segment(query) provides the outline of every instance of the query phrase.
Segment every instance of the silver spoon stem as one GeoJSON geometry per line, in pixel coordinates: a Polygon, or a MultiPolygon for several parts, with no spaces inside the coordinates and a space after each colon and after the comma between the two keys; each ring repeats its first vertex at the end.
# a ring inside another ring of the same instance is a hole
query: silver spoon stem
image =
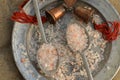
{"type": "Polygon", "coordinates": [[[85,67],[88,77],[89,80],[93,80],[93,77],[90,69],[89,66],[87,59],[84,53],[82,54],[81,55],[82,59],[84,63],[82,63],[86,66],[85,67]]]}
{"type": "Polygon", "coordinates": [[[42,37],[43,40],[46,44],[47,42],[46,35],[45,34],[42,22],[40,13],[39,8],[38,2],[39,4],[38,0],[33,0],[33,4],[35,11],[36,17],[37,15],[38,26],[40,30],[42,37]]]}

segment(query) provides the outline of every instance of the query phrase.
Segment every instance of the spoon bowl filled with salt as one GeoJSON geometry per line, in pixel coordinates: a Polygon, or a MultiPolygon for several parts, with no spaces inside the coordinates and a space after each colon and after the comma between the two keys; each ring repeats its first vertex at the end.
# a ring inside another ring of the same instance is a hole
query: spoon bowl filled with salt
{"type": "Polygon", "coordinates": [[[79,23],[81,22],[76,22],[78,21],[74,22],[70,22],[72,23],[68,24],[66,34],[67,42],[70,48],[73,52],[77,54],[78,53],[81,55],[84,65],[86,69],[86,70],[89,80],[93,80],[92,74],[90,69],[89,66],[88,61],[85,55],[85,51],[89,48],[90,42],[89,36],[86,30],[82,24],[79,23]]]}

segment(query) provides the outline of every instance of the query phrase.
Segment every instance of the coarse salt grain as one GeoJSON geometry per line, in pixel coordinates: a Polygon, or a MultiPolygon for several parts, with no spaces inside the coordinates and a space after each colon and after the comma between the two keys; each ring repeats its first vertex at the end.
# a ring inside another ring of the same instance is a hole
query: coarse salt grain
{"type": "Polygon", "coordinates": [[[87,36],[85,32],[85,29],[76,23],[72,24],[70,24],[67,29],[67,34],[66,32],[67,36],[67,40],[68,44],[72,50],[76,52],[76,51],[80,51],[80,52],[86,48],[87,44],[88,41],[87,36]]]}
{"type": "Polygon", "coordinates": [[[50,71],[56,69],[56,68],[58,57],[56,48],[53,46],[51,45],[53,44],[43,44],[39,50],[38,49],[37,61],[38,59],[38,64],[41,64],[38,66],[42,65],[42,67],[43,67],[48,71],[50,71]]]}

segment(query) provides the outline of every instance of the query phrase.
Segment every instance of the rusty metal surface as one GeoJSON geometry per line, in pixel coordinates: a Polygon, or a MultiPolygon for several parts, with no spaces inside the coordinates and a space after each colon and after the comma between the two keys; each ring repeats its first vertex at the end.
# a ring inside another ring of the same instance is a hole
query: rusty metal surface
{"type": "MultiPolygon", "coordinates": [[[[27,61],[27,62],[23,64],[22,62],[21,64],[21,58],[24,57],[28,57],[26,49],[26,43],[25,39],[27,34],[27,30],[29,29],[30,25],[23,24],[17,23],[16,22],[13,32],[13,38],[12,42],[13,46],[14,55],[16,63],[20,71],[25,78],[27,80],[46,80],[43,76],[39,75],[39,74],[31,64],[29,60],[28,58],[27,61]],[[19,33],[18,31],[19,29],[19,33]]],[[[112,43],[113,46],[111,54],[109,59],[105,67],[100,71],[98,75],[95,76],[95,80],[99,80],[100,77],[103,80],[107,80],[111,79],[111,78],[115,73],[119,66],[119,62],[120,60],[119,56],[120,56],[118,52],[119,52],[117,47],[118,41],[116,41],[112,43]],[[109,65],[111,69],[112,70],[107,70],[107,65],[109,65]]],[[[119,20],[118,14],[111,6],[108,1],[94,0],[84,0],[85,2],[90,4],[100,11],[105,18],[106,19],[110,21],[119,20]],[[111,16],[112,15],[114,16],[111,16]]],[[[30,13],[33,8],[31,2],[29,2],[25,7],[26,11],[31,14],[32,13],[30,13]]],[[[52,1],[48,1],[45,3],[41,3],[40,8],[44,7],[46,5],[56,0],[50,0],[52,1]]]]}

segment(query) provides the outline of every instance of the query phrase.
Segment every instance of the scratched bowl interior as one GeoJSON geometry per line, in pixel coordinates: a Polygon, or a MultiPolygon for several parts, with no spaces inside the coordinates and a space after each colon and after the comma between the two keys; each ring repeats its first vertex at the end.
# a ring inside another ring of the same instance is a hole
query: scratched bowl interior
{"type": "MultiPolygon", "coordinates": [[[[18,67],[21,72],[25,78],[25,79],[30,80],[46,80],[46,78],[48,79],[49,77],[46,77],[42,71],[38,66],[37,59],[36,61],[36,56],[37,52],[40,47],[42,43],[41,40],[41,36],[39,30],[37,26],[33,25],[24,24],[16,23],[15,26],[16,27],[21,25],[22,26],[22,30],[21,28],[14,28],[13,41],[13,47],[15,60],[18,67]],[[18,29],[22,31],[18,33],[18,29]]],[[[116,62],[119,61],[119,55],[117,53],[112,53],[115,52],[111,49],[115,46],[113,43],[105,43],[104,48],[101,48],[94,43],[94,39],[92,35],[91,36],[92,32],[89,30],[95,31],[92,33],[96,32],[93,28],[92,21],[90,20],[91,21],[87,24],[81,21],[82,25],[84,25],[86,30],[88,31],[91,42],[91,50],[94,50],[92,51],[100,53],[101,57],[101,59],[98,63],[97,67],[92,71],[93,77],[94,75],[95,80],[99,80],[99,79],[103,74],[104,73],[113,68],[114,71],[117,70],[119,64],[116,62]],[[116,58],[116,61],[109,61],[113,59],[111,56],[115,57],[112,55],[114,54],[118,55],[116,58]],[[115,62],[115,69],[113,65],[111,69],[111,63],[112,63],[115,62]],[[109,62],[109,65],[108,63],[109,62]]],[[[61,44],[64,46],[68,46],[66,40],[66,34],[67,24],[69,24],[71,20],[72,21],[79,20],[77,16],[75,16],[73,12],[68,12],[54,25],[50,25],[47,21],[44,25],[45,31],[47,38],[48,42],[57,43],[61,44]]],[[[95,3],[98,2],[93,0],[93,3],[92,2],[91,0],[89,1],[82,2],[78,0],[76,6],[80,5],[81,6],[87,6],[95,10],[95,13],[92,18],[100,23],[104,21],[108,20],[105,14],[100,13],[105,11],[103,10],[100,11],[95,8],[99,6],[93,7],[92,4],[97,4],[95,3]],[[90,3],[91,5],[89,5],[90,3]]],[[[53,0],[51,4],[48,0],[48,4],[41,9],[41,15],[45,16],[45,10],[47,10],[57,6],[61,4],[63,2],[61,1],[57,1],[53,0]]],[[[32,4],[29,1],[30,6],[28,9],[29,13],[34,15],[34,13],[33,6],[29,12],[29,10],[32,4]]],[[[111,79],[112,76],[110,75],[109,74],[105,77],[101,77],[105,80],[111,79]],[[107,76],[109,75],[109,77],[107,76]]],[[[100,43],[104,42],[104,40],[100,34],[100,38],[98,41],[100,40],[100,43]]],[[[74,80],[86,80],[85,78],[79,77],[74,80]]],[[[107,73],[112,73],[111,71],[107,73]]],[[[102,3],[102,2],[103,1],[99,2],[102,3]]],[[[106,4],[108,4],[107,1],[106,4]]],[[[113,19],[115,18],[110,18],[113,19]]],[[[113,11],[114,13],[114,10],[113,11]]]]}
{"type": "MultiPolygon", "coordinates": [[[[71,21],[75,21],[75,20],[79,21],[78,17],[72,12],[68,12],[54,25],[52,25],[48,22],[44,24],[45,31],[47,39],[48,42],[57,43],[61,44],[65,46],[67,46],[66,37],[65,38],[66,34],[67,24],[71,23],[69,22],[71,21]],[[61,38],[62,36],[63,38],[63,39],[61,38]]],[[[36,26],[33,25],[29,28],[28,33],[26,40],[27,44],[27,49],[29,57],[30,60],[33,65],[40,74],[42,74],[42,72],[38,66],[38,64],[36,58],[37,52],[41,45],[42,45],[41,38],[39,30],[40,29],[36,26]]],[[[95,52],[100,52],[97,54],[101,54],[104,59],[99,62],[98,64],[99,68],[98,66],[92,73],[94,77],[102,68],[103,68],[107,61],[109,57],[111,51],[111,47],[112,47],[111,43],[107,43],[105,44],[105,48],[102,48],[101,50],[100,46],[95,46],[94,45],[96,44],[94,43],[95,44],[91,44],[93,46],[94,46],[95,47],[90,48],[95,52]]],[[[104,17],[93,7],[89,5],[82,2],[78,3],[77,2],[76,6],[80,5],[81,6],[88,6],[88,7],[93,9],[95,10],[95,14],[93,15],[93,19],[95,16],[96,18],[94,19],[100,23],[104,21],[105,21],[104,17]]],[[[48,5],[41,10],[41,15],[44,15],[45,10],[55,7],[57,7],[55,6],[61,4],[61,2],[57,3],[59,2],[55,2],[53,3],[52,3],[48,5]]],[[[85,23],[81,21],[81,22],[85,27],[87,30],[87,26],[92,28],[93,29],[92,21],[90,20],[88,24],[85,23]]],[[[91,41],[95,41],[91,39],[94,37],[92,35],[91,37],[92,32],[88,30],[89,35],[90,37],[91,43],[93,42],[91,41]]],[[[104,41],[102,37],[101,38],[101,43],[103,43],[103,41],[104,41]]],[[[93,31],[95,31],[94,29],[93,31]]]]}

